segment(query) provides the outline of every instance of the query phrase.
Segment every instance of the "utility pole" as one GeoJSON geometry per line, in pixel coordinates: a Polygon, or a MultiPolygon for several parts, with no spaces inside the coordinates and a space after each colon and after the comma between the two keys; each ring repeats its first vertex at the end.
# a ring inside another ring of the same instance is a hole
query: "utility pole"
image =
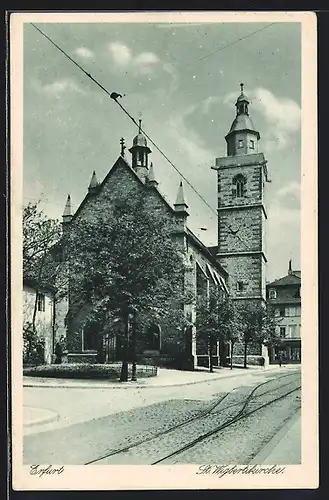
{"type": "Polygon", "coordinates": [[[123,359],[120,378],[120,382],[127,382],[128,380],[128,359],[129,337],[129,311],[127,311],[124,315],[124,336],[123,355],[123,359]]]}
{"type": "Polygon", "coordinates": [[[136,370],[137,372],[136,353],[136,339],[137,327],[136,316],[137,312],[135,308],[133,308],[132,311],[132,332],[131,336],[132,344],[132,375],[131,380],[133,381],[137,381],[136,370]]]}

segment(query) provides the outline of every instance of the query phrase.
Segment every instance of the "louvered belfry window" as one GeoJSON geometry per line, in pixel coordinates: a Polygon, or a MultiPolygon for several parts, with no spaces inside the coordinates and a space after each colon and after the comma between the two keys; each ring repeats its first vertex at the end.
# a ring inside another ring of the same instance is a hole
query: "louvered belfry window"
{"type": "Polygon", "coordinates": [[[233,182],[232,193],[234,197],[240,198],[245,196],[246,192],[246,179],[242,174],[238,174],[233,178],[233,182]]]}

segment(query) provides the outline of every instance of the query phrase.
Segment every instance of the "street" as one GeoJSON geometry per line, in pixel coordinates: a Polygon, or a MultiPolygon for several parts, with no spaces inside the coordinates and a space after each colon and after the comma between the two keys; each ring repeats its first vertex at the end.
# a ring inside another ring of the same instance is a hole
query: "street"
{"type": "Polygon", "coordinates": [[[288,368],[273,370],[248,370],[235,376],[224,377],[230,372],[224,370],[221,378],[211,378],[206,382],[175,386],[139,388],[130,387],[125,389],[88,387],[83,388],[45,387],[24,387],[24,406],[31,408],[42,408],[55,416],[52,422],[24,427],[24,464],[131,464],[226,463],[248,464],[258,457],[267,463],[272,449],[276,448],[276,455],[284,464],[300,462],[300,445],[292,438],[287,453],[281,446],[278,436],[284,437],[285,428],[297,415],[301,405],[300,394],[300,367],[288,368]]]}

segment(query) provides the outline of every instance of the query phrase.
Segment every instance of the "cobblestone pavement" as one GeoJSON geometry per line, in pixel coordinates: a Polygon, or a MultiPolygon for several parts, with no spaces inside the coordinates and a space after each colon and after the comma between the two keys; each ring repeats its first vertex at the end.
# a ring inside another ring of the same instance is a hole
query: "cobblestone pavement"
{"type": "MultiPolygon", "coordinates": [[[[273,373],[260,372],[247,374],[243,377],[237,377],[180,387],[140,389],[126,391],[118,390],[94,389],[24,388],[25,404],[29,406],[37,406],[37,401],[46,409],[60,413],[60,420],[41,426],[34,426],[25,430],[24,445],[24,463],[41,463],[84,464],[107,455],[115,449],[130,446],[138,440],[150,438],[155,434],[169,431],[162,437],[162,444],[156,443],[156,458],[170,449],[174,449],[202,431],[206,431],[219,417],[215,414],[210,418],[204,419],[200,425],[195,424],[189,429],[182,423],[189,419],[195,419],[201,412],[205,412],[215,400],[229,394],[231,405],[233,401],[239,403],[259,383],[287,374],[298,376],[299,368],[292,370],[284,370],[273,373]],[[169,429],[181,423],[181,429],[173,435],[169,429]]],[[[243,425],[237,424],[236,428],[220,434],[220,440],[215,435],[178,459],[186,463],[200,463],[200,457],[218,463],[218,459],[225,459],[227,464],[228,450],[235,451],[231,456],[235,463],[251,459],[266,442],[270,440],[287,419],[300,407],[300,400],[293,394],[282,402],[262,410],[244,420],[243,425]]],[[[103,463],[153,463],[152,440],[140,452],[104,459],[103,463]]]]}

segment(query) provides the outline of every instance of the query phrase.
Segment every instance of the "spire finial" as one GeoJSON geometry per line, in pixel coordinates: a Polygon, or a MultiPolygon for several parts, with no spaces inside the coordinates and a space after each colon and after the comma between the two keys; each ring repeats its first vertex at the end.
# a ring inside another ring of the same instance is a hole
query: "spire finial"
{"type": "Polygon", "coordinates": [[[142,113],[140,110],[139,115],[139,133],[141,133],[142,118],[142,113]]]}
{"type": "Polygon", "coordinates": [[[289,264],[288,273],[291,274],[292,272],[292,259],[289,260],[289,264]]]}
{"type": "Polygon", "coordinates": [[[125,143],[125,142],[124,138],[121,138],[120,141],[121,148],[121,152],[120,153],[123,158],[125,154],[125,152],[124,152],[126,148],[125,143]]]}
{"type": "Polygon", "coordinates": [[[244,83],[240,83],[241,93],[242,95],[244,87],[244,83]]]}

